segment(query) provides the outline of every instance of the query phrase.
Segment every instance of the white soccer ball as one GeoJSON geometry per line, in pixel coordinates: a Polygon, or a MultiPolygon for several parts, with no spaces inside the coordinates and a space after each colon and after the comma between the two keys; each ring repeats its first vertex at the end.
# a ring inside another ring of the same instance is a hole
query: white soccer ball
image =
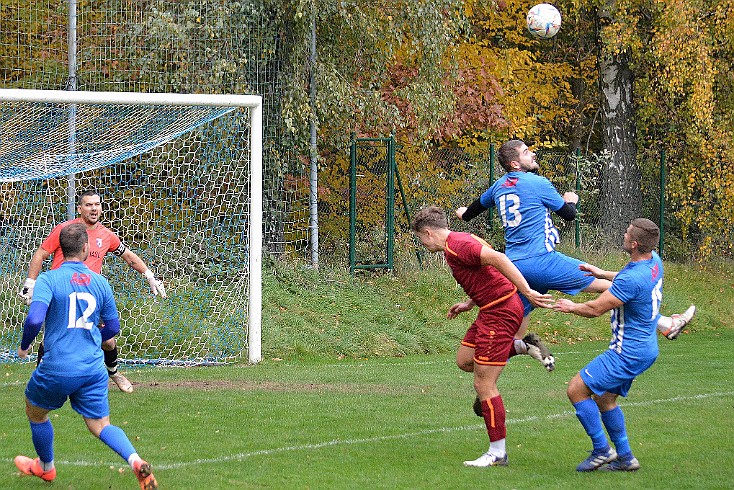
{"type": "Polygon", "coordinates": [[[546,3],[541,3],[531,8],[528,12],[526,20],[529,32],[534,36],[539,38],[548,39],[556,35],[561,26],[561,16],[558,10],[553,5],[546,3]]]}

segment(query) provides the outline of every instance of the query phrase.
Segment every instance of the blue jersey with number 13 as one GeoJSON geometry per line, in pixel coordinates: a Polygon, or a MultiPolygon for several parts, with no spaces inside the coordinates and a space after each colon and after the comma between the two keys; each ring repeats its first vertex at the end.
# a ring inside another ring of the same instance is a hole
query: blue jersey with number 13
{"type": "Polygon", "coordinates": [[[480,202],[485,209],[496,205],[505,233],[505,253],[511,260],[515,260],[542,255],[554,251],[559,239],[559,234],[551,218],[551,211],[557,211],[565,205],[565,201],[548,179],[529,172],[511,172],[498,179],[480,198],[480,202]]]}

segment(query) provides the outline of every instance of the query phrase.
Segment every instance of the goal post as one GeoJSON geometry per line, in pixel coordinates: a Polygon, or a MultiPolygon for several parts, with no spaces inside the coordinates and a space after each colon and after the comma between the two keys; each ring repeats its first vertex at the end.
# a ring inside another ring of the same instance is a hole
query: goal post
{"type": "Polygon", "coordinates": [[[112,284],[122,323],[119,339],[121,362],[176,365],[230,362],[245,357],[250,364],[261,360],[263,170],[262,165],[262,97],[253,95],[166,94],[0,89],[0,253],[2,260],[0,304],[0,360],[14,360],[27,309],[17,296],[33,253],[55,225],[68,219],[69,198],[77,191],[95,189],[101,194],[103,206],[102,223],[110,228],[164,280],[169,298],[156,298],[149,294],[145,280],[117,257],[107,257],[102,271],[112,284]]]}

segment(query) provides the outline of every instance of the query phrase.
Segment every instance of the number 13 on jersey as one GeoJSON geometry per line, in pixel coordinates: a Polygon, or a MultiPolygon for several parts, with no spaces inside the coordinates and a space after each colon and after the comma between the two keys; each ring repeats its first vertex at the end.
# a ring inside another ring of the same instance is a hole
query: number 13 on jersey
{"type": "Polygon", "coordinates": [[[519,211],[520,203],[520,199],[518,195],[513,193],[499,196],[499,214],[502,221],[503,227],[515,227],[519,225],[522,219],[522,215],[519,211]]]}

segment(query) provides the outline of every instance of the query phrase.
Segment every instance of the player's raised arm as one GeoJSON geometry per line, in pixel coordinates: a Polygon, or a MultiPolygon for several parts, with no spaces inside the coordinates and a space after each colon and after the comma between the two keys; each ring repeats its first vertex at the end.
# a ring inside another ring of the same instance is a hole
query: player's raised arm
{"type": "Polygon", "coordinates": [[[565,203],[561,208],[555,211],[556,214],[566,221],[573,221],[575,218],[577,213],[576,204],[578,203],[579,197],[576,193],[571,191],[566,191],[562,197],[565,203]]]}
{"type": "Polygon", "coordinates": [[[462,207],[458,208],[455,212],[457,217],[462,220],[467,222],[470,221],[488,208],[482,205],[479,198],[474,201],[467,207],[462,207]]]}

